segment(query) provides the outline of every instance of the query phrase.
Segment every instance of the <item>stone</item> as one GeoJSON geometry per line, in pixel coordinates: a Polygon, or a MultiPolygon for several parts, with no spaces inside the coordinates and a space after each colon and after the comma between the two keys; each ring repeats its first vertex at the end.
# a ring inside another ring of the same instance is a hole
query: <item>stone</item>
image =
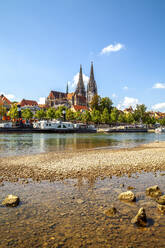
{"type": "Polygon", "coordinates": [[[158,204],[157,206],[158,210],[164,214],[165,214],[165,205],[162,205],[158,204]]]}
{"type": "Polygon", "coordinates": [[[146,195],[153,197],[157,197],[162,195],[162,191],[161,193],[160,189],[158,185],[154,185],[156,186],[152,186],[146,189],[146,195]]]}
{"type": "Polygon", "coordinates": [[[114,207],[112,207],[104,211],[104,214],[108,216],[112,216],[116,214],[117,212],[116,208],[114,207]]]}
{"type": "Polygon", "coordinates": [[[79,204],[83,204],[85,202],[81,199],[77,199],[77,203],[79,204]]]}
{"type": "Polygon", "coordinates": [[[145,211],[146,210],[142,207],[143,208],[140,208],[137,214],[131,221],[132,224],[135,224],[139,226],[145,227],[147,224],[147,219],[145,211]]]}
{"type": "Polygon", "coordinates": [[[157,203],[161,205],[165,205],[165,195],[161,195],[163,196],[158,197],[156,200],[157,203]]]}
{"type": "Polygon", "coordinates": [[[10,207],[14,207],[18,206],[20,200],[18,196],[13,195],[9,195],[3,200],[2,205],[5,205],[10,207]]]}
{"type": "Polygon", "coordinates": [[[136,197],[134,193],[131,191],[127,191],[125,192],[124,192],[120,194],[119,193],[118,199],[133,202],[131,201],[136,201],[136,197]]]}
{"type": "Polygon", "coordinates": [[[128,186],[127,188],[128,190],[135,189],[133,186],[128,186]]]}

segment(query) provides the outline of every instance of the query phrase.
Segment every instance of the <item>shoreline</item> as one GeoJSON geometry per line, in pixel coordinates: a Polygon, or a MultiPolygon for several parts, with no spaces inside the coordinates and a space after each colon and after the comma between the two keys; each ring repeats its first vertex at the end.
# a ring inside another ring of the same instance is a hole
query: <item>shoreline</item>
{"type": "Polygon", "coordinates": [[[51,152],[38,154],[7,157],[0,157],[0,164],[0,182],[7,181],[16,182],[20,179],[27,179],[26,182],[30,179],[34,181],[48,180],[52,181],[59,180],[63,180],[69,178],[80,178],[78,177],[95,178],[99,177],[102,178],[107,177],[128,175],[129,176],[134,173],[148,172],[165,171],[165,142],[153,142],[137,146],[139,147],[115,149],[111,150],[109,149],[91,149],[77,151],[51,152]]]}

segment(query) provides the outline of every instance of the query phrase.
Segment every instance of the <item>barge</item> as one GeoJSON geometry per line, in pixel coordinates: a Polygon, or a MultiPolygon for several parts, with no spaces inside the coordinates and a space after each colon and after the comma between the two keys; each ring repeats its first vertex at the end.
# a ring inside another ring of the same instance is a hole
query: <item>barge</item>
{"type": "Polygon", "coordinates": [[[15,127],[8,123],[9,124],[2,123],[4,124],[0,126],[0,133],[96,133],[97,131],[97,130],[94,125],[88,125],[80,123],[79,123],[74,124],[70,122],[52,121],[48,121],[44,120],[42,121],[34,122],[32,126],[24,127],[26,126],[15,126],[15,127]]]}

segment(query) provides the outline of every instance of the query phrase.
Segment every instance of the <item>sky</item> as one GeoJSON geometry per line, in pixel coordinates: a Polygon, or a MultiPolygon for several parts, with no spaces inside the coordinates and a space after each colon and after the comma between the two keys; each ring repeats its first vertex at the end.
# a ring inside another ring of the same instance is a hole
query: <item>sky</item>
{"type": "Polygon", "coordinates": [[[92,60],[94,64],[95,79],[98,87],[98,94],[102,97],[106,96],[111,98],[115,106],[121,109],[143,103],[148,107],[148,110],[165,111],[165,33],[164,29],[165,25],[165,0],[159,0],[59,0],[50,0],[46,1],[42,0],[6,0],[0,2],[0,93],[4,94],[12,100],[31,99],[43,102],[44,98],[48,96],[51,90],[55,90],[65,92],[67,82],[69,82],[69,91],[73,92],[77,82],[79,69],[81,63],[83,71],[85,84],[87,83],[90,72],[90,66],[92,60]]]}

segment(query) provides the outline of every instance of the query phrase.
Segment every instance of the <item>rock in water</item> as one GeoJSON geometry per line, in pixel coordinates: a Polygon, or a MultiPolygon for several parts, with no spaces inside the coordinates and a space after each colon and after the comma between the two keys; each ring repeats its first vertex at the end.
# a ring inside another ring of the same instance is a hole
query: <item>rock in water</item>
{"type": "Polygon", "coordinates": [[[124,200],[129,201],[131,202],[136,200],[136,198],[135,194],[131,191],[129,191],[121,193],[118,197],[120,200],[124,200]]]}
{"type": "Polygon", "coordinates": [[[162,195],[162,191],[161,193],[159,186],[158,188],[158,185],[154,185],[156,186],[152,186],[146,189],[146,195],[148,195],[152,197],[157,197],[162,195]]]}
{"type": "Polygon", "coordinates": [[[20,200],[18,196],[13,195],[9,195],[3,200],[2,205],[4,205],[12,207],[16,207],[19,203],[20,200]]]}
{"type": "Polygon", "coordinates": [[[162,205],[158,204],[157,206],[159,211],[161,211],[164,215],[165,213],[165,205],[162,205]]]}
{"type": "Polygon", "coordinates": [[[156,200],[157,203],[161,205],[165,205],[165,195],[158,197],[156,200]]]}
{"type": "Polygon", "coordinates": [[[104,214],[108,216],[112,216],[116,214],[117,211],[115,207],[112,207],[104,211],[104,214]]]}
{"type": "Polygon", "coordinates": [[[131,221],[132,224],[134,224],[144,227],[147,225],[147,219],[145,211],[146,210],[142,207],[143,208],[140,208],[137,214],[131,221]]]}

